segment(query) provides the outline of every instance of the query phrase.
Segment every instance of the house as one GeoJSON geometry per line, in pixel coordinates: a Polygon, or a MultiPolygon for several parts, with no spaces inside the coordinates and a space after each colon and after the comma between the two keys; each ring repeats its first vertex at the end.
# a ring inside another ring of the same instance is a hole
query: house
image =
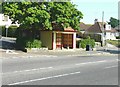
{"type": "Polygon", "coordinates": [[[116,40],[117,33],[118,33],[116,29],[115,31],[115,29],[110,26],[112,25],[106,25],[105,35],[106,34],[105,36],[106,40],[116,40]]]}
{"type": "Polygon", "coordinates": [[[86,29],[85,33],[86,37],[88,35],[93,39],[95,39],[95,41],[103,43],[101,42],[105,43],[102,41],[109,40],[115,40],[116,38],[115,34],[116,34],[117,31],[114,29],[110,27],[112,26],[104,22],[98,22],[96,19],[95,22],[92,26],[87,29],[86,29]]]}
{"type": "Polygon", "coordinates": [[[90,27],[91,27],[91,24],[86,24],[82,22],[80,24],[80,31],[83,35],[85,31],[90,27]]]}
{"type": "Polygon", "coordinates": [[[77,32],[77,37],[80,38],[84,38],[85,35],[84,34],[87,29],[91,26],[90,24],[86,24],[82,22],[80,24],[80,32],[77,32]]]}
{"type": "Polygon", "coordinates": [[[48,47],[48,49],[56,50],[57,49],[65,49],[63,48],[70,49],[76,49],[76,31],[70,27],[66,28],[63,29],[65,30],[58,30],[60,29],[52,30],[41,30],[40,33],[40,39],[42,43],[45,47],[48,47]]]}
{"type": "Polygon", "coordinates": [[[118,26],[114,28],[117,32],[116,35],[117,38],[120,34],[120,23],[118,26]]]}

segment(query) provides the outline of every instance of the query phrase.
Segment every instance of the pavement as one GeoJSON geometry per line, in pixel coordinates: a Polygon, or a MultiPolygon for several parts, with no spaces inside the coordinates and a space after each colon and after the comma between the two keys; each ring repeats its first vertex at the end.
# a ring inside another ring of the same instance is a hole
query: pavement
{"type": "Polygon", "coordinates": [[[17,39],[15,38],[7,38],[7,39],[4,37],[2,37],[2,39],[0,41],[2,43],[0,51],[0,56],[1,54],[0,58],[14,58],[18,57],[18,56],[22,58],[34,57],[38,56],[36,57],[43,56],[79,56],[94,55],[118,55],[120,52],[118,48],[110,44],[108,44],[104,47],[94,47],[96,48],[92,51],[86,51],[85,49],[79,48],[75,49],[71,49],[67,50],[69,49],[57,50],[45,50],[47,49],[34,50],[27,52],[28,53],[18,50],[14,50],[14,48],[12,48],[13,44],[15,44],[15,42],[13,42],[17,39]]]}
{"type": "Polygon", "coordinates": [[[68,50],[45,50],[31,51],[26,53],[21,51],[13,50],[8,50],[10,49],[4,50],[5,49],[0,50],[0,53],[1,57],[0,58],[17,58],[19,56],[21,58],[28,58],[33,57],[48,56],[50,57],[53,56],[51,57],[56,56],[88,56],[92,55],[90,56],[99,55],[107,55],[105,56],[110,55],[118,55],[120,52],[119,53],[118,49],[112,49],[114,48],[110,49],[107,49],[102,47],[93,51],[85,51],[85,48],[84,50],[82,49],[68,50]]]}

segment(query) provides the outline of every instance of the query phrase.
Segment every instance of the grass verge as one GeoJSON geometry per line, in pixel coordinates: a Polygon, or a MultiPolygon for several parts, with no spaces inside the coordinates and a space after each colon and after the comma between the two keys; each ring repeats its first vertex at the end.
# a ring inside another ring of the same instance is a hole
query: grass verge
{"type": "Polygon", "coordinates": [[[120,40],[107,40],[107,42],[117,47],[120,47],[120,40]]]}

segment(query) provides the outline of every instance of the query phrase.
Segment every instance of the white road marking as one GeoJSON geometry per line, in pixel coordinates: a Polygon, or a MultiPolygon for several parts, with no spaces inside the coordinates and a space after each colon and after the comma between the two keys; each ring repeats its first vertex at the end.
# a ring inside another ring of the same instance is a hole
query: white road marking
{"type": "Polygon", "coordinates": [[[39,68],[27,70],[17,71],[13,71],[13,73],[24,72],[34,71],[46,69],[52,69],[54,67],[47,67],[45,68],[39,68]]]}
{"type": "Polygon", "coordinates": [[[114,66],[105,67],[105,69],[107,69],[117,67],[119,66],[116,66],[118,65],[114,66]]]}
{"type": "Polygon", "coordinates": [[[9,84],[7,85],[17,85],[25,83],[38,81],[44,80],[48,79],[61,77],[70,75],[79,74],[81,72],[76,72],[72,73],[64,74],[53,76],[42,78],[30,80],[18,82],[9,84]]]}
{"type": "Polygon", "coordinates": [[[100,61],[90,62],[80,63],[74,65],[82,65],[89,64],[100,63],[107,62],[107,60],[102,60],[104,61],[100,61]]]}

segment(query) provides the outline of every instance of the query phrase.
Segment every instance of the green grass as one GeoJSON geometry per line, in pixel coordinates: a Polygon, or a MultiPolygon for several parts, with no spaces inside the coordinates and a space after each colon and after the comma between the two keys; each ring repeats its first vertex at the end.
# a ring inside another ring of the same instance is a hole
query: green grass
{"type": "Polygon", "coordinates": [[[120,40],[107,40],[107,42],[115,46],[120,47],[120,40]]]}

